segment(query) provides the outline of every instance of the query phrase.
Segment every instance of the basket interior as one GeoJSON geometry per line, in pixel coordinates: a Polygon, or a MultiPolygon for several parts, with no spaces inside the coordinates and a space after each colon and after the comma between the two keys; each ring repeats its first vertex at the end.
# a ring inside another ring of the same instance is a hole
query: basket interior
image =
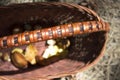
{"type": "MultiPolygon", "coordinates": [[[[19,80],[22,79],[30,79],[45,78],[50,77],[55,78],[55,76],[61,76],[64,74],[70,74],[81,69],[87,65],[92,63],[92,62],[96,60],[96,58],[100,55],[106,40],[106,32],[102,31],[99,32],[89,33],[88,33],[81,35],[77,35],[67,38],[69,39],[71,43],[68,54],[65,58],[58,60],[46,66],[40,66],[38,65],[30,67],[29,68],[24,70],[20,70],[16,68],[9,62],[4,62],[0,60],[0,75],[4,76],[7,78],[11,78],[19,80]]],[[[33,4],[17,4],[6,6],[0,8],[0,18],[1,16],[0,23],[0,36],[3,37],[1,36],[11,35],[12,33],[11,34],[12,29],[16,26],[22,26],[20,27],[24,29],[24,27],[23,27],[25,23],[30,24],[34,30],[34,25],[39,25],[43,28],[60,25],[63,24],[76,22],[91,21],[98,20],[97,17],[80,8],[67,4],[51,3],[35,3],[33,4]]],[[[15,48],[13,46],[12,48],[2,49],[1,48],[1,52],[10,54],[11,49],[15,48]]],[[[40,45],[42,44],[38,42],[36,43],[32,43],[35,45],[40,45]]],[[[25,45],[21,46],[19,46],[23,48],[27,46],[25,45]]],[[[39,48],[41,47],[43,46],[39,46],[39,48]]]]}

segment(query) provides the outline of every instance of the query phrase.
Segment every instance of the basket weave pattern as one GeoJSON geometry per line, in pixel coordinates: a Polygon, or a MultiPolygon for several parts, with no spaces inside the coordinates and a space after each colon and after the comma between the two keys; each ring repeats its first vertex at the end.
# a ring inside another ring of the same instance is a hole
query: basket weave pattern
{"type": "MultiPolygon", "coordinates": [[[[105,47],[106,37],[107,31],[98,31],[100,32],[88,33],[80,35],[69,37],[71,44],[69,48],[69,52],[67,56],[63,59],[57,61],[53,63],[46,66],[42,67],[37,66],[29,68],[25,70],[19,70],[14,67],[11,63],[5,62],[0,61],[0,71],[0,76],[11,79],[24,80],[36,79],[37,80],[39,78],[46,79],[50,79],[59,77],[67,75],[73,74],[84,69],[85,68],[86,70],[86,66],[90,65],[97,60],[103,55],[103,51],[105,47]]],[[[12,29],[13,25],[17,24],[21,24],[25,22],[30,22],[28,23],[35,25],[33,24],[39,23],[43,28],[60,25],[68,23],[80,22],[91,21],[99,21],[101,20],[96,13],[89,9],[84,7],[72,4],[60,3],[28,3],[24,4],[17,4],[0,7],[0,18],[1,16],[0,22],[2,22],[2,24],[0,24],[1,28],[0,35],[2,37],[7,35],[7,36],[11,34],[10,30],[12,29]]],[[[6,52],[10,53],[10,50],[13,48],[9,48],[1,50],[2,52],[6,52]]],[[[26,45],[23,45],[22,48],[26,47],[26,45]]],[[[40,45],[39,41],[36,45],[40,45]]]]}

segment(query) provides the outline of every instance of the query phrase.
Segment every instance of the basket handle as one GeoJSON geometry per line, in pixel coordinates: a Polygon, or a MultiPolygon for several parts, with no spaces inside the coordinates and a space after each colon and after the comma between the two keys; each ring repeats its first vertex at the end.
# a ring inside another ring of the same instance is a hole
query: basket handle
{"type": "Polygon", "coordinates": [[[80,34],[89,33],[101,31],[107,31],[105,32],[109,31],[109,27],[108,23],[104,22],[102,20],[100,21],[92,21],[80,22],[68,24],[56,26],[48,28],[46,28],[38,30],[31,31],[27,32],[25,32],[18,34],[8,36],[2,37],[0,39],[0,48],[6,48],[10,47],[23,45],[35,42],[42,41],[50,39],[54,39],[58,38],[71,36],[80,34]]]}

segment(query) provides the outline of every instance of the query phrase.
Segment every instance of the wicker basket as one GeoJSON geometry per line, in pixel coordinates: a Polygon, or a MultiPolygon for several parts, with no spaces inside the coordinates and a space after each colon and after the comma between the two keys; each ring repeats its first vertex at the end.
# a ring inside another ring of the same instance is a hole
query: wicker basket
{"type": "MultiPolygon", "coordinates": [[[[108,31],[108,27],[110,26],[105,26],[105,30],[101,31],[92,32],[92,33],[87,32],[79,35],[75,35],[70,37],[69,38],[71,42],[68,55],[64,58],[56,61],[55,62],[43,67],[36,66],[21,70],[17,69],[9,62],[4,62],[0,61],[0,79],[5,80],[30,80],[47,79],[51,79],[69,75],[74,74],[81,71],[87,69],[89,65],[90,66],[94,64],[103,56],[105,47],[107,33],[108,31]]],[[[0,36],[2,37],[7,35],[7,36],[12,34],[11,31],[13,28],[15,24],[22,24],[26,22],[28,22],[32,24],[36,24],[36,23],[42,26],[43,28],[66,24],[67,23],[72,23],[90,21],[101,21],[101,20],[95,12],[87,8],[77,5],[73,4],[59,3],[26,3],[22,4],[14,4],[0,7],[0,36]]],[[[12,48],[2,49],[1,48],[1,52],[6,53],[4,52],[10,53],[11,49],[13,49],[13,46],[12,48]]],[[[41,43],[38,42],[34,44],[40,45],[41,43]]],[[[24,45],[21,47],[25,47],[27,45],[24,45]]]]}

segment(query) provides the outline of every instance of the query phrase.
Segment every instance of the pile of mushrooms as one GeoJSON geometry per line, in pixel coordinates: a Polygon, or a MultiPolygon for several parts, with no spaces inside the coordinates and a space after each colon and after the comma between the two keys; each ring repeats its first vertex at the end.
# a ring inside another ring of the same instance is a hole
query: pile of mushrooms
{"type": "Polygon", "coordinates": [[[27,46],[25,50],[24,50],[20,48],[16,48],[12,50],[10,57],[11,61],[14,66],[18,68],[23,69],[27,68],[29,65],[30,63],[30,65],[34,65],[38,63],[38,64],[43,65],[47,64],[46,63],[41,61],[46,60],[54,56],[60,57],[58,56],[62,54],[63,54],[63,55],[67,53],[68,51],[67,49],[70,45],[70,41],[67,39],[55,39],[57,40],[50,39],[52,40],[47,40],[46,43],[47,48],[44,50],[41,56],[39,54],[38,56],[38,51],[34,45],[30,44],[27,46]]]}

